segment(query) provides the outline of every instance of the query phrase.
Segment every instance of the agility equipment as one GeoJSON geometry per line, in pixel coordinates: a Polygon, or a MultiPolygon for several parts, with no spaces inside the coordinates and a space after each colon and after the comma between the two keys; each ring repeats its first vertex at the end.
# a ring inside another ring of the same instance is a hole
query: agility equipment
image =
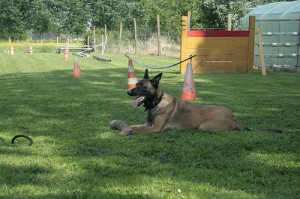
{"type": "Polygon", "coordinates": [[[81,77],[81,73],[80,66],[78,62],[77,57],[74,58],[74,62],[73,77],[76,78],[80,78],[81,77]]]}
{"type": "Polygon", "coordinates": [[[30,45],[29,52],[28,52],[31,56],[33,53],[33,49],[30,45]]]}
{"type": "Polygon", "coordinates": [[[86,46],[78,47],[73,47],[70,46],[66,47],[57,47],[56,49],[56,53],[59,54],[63,51],[67,49],[68,47],[68,51],[80,51],[84,53],[89,53],[95,50],[94,49],[94,48],[86,46]]]}
{"type": "MultiPolygon", "coordinates": [[[[182,60],[189,56],[192,53],[197,55],[197,58],[193,60],[194,74],[223,73],[247,73],[252,71],[254,63],[255,31],[255,16],[250,16],[249,26],[249,30],[236,30],[232,31],[224,30],[194,30],[192,26],[190,29],[190,17],[186,16],[182,16],[181,21],[181,36],[180,59],[182,60]]],[[[187,65],[182,63],[180,67],[180,74],[184,74],[187,65]]]]}
{"type": "Polygon", "coordinates": [[[111,62],[111,59],[109,59],[99,56],[94,55],[93,58],[99,61],[110,62],[111,62]]]}
{"type": "Polygon", "coordinates": [[[136,87],[136,83],[138,82],[137,79],[133,64],[131,59],[129,59],[128,62],[128,82],[127,89],[129,90],[136,87]]]}
{"type": "Polygon", "coordinates": [[[14,50],[12,46],[10,49],[10,55],[14,55],[14,50]]]}
{"type": "Polygon", "coordinates": [[[76,56],[83,57],[89,57],[89,55],[85,53],[81,52],[78,52],[73,54],[76,56]]]}
{"type": "Polygon", "coordinates": [[[194,82],[193,76],[192,63],[188,63],[187,66],[185,76],[183,87],[181,98],[183,100],[193,100],[197,99],[196,94],[194,82]]]}
{"type": "Polygon", "coordinates": [[[69,50],[70,49],[66,48],[64,56],[64,60],[66,61],[69,60],[69,50]]]}

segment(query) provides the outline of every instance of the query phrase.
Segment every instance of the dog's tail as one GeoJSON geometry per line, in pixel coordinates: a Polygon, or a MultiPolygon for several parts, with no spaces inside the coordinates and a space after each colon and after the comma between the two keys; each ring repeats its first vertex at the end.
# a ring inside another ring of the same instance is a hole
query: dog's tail
{"type": "MultiPolygon", "coordinates": [[[[245,126],[237,120],[236,121],[236,130],[245,131],[253,131],[256,129],[252,129],[245,126]]],[[[270,132],[278,133],[282,133],[282,130],[278,129],[271,128],[267,128],[265,129],[258,129],[259,131],[270,132]]]]}
{"type": "Polygon", "coordinates": [[[259,129],[260,131],[269,132],[278,133],[282,133],[282,130],[273,128],[268,128],[264,129],[259,129]]]}

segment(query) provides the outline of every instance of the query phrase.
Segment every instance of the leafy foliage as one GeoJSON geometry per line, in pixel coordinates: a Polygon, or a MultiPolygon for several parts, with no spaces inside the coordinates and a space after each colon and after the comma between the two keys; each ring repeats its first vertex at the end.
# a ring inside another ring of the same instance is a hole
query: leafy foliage
{"type": "Polygon", "coordinates": [[[21,0],[17,1],[9,1],[1,0],[0,3],[0,37],[5,38],[11,37],[13,39],[17,39],[24,36],[24,31],[26,28],[26,22],[23,18],[21,8],[21,0]]]}
{"type": "Polygon", "coordinates": [[[228,14],[231,14],[232,16],[233,25],[233,29],[237,29],[240,28],[241,24],[241,20],[243,16],[244,16],[250,11],[256,7],[260,6],[258,5],[263,5],[268,3],[275,2],[274,0],[255,0],[251,1],[245,0],[229,0],[231,1],[225,0],[204,0],[202,5],[201,3],[200,8],[200,12],[198,13],[202,13],[202,17],[201,18],[203,25],[207,27],[220,28],[224,28],[224,27],[227,23],[227,18],[228,14]]]}
{"type": "Polygon", "coordinates": [[[226,25],[226,19],[228,14],[232,14],[234,28],[239,28],[240,20],[250,9],[269,2],[273,2],[275,0],[256,0],[252,1],[242,0],[187,0],[183,1],[165,0],[71,0],[18,0],[12,1],[4,0],[0,0],[0,27],[2,31],[0,33],[0,38],[6,38],[10,36],[14,39],[26,39],[25,32],[31,30],[39,34],[51,31],[58,33],[68,33],[78,36],[94,26],[102,28],[106,25],[109,30],[116,30],[119,26],[121,19],[124,24],[124,29],[133,30],[133,18],[136,18],[138,24],[143,34],[148,34],[156,31],[157,21],[157,15],[160,16],[161,31],[171,34],[178,34],[180,30],[180,16],[187,15],[189,11],[192,13],[191,24],[192,27],[203,27],[224,28],[226,25]]]}

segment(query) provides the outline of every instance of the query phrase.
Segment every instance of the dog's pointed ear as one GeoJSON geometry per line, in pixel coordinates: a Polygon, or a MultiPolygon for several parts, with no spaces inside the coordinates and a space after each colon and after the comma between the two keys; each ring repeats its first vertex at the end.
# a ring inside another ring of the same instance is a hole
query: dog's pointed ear
{"type": "Polygon", "coordinates": [[[148,73],[148,69],[146,69],[144,75],[144,79],[150,79],[148,73]]]}
{"type": "Polygon", "coordinates": [[[160,73],[157,75],[151,80],[152,84],[152,85],[156,86],[160,83],[159,82],[161,79],[163,73],[160,73]]]}

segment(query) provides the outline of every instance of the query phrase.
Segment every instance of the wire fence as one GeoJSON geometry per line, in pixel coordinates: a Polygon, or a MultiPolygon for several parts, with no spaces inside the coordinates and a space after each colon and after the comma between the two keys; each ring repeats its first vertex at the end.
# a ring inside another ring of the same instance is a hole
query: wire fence
{"type": "MultiPolygon", "coordinates": [[[[118,29],[107,31],[106,32],[105,27],[96,27],[96,31],[92,30],[85,34],[78,37],[73,35],[65,34],[60,34],[53,32],[38,34],[31,31],[29,40],[32,42],[48,42],[67,43],[71,45],[81,45],[98,46],[105,45],[105,51],[108,52],[131,53],[140,54],[163,55],[179,57],[180,45],[180,34],[178,30],[165,32],[154,31],[149,28],[135,28],[137,29],[129,28],[124,28],[124,30],[118,29]]],[[[100,47],[95,49],[101,51],[100,47]]]]}

